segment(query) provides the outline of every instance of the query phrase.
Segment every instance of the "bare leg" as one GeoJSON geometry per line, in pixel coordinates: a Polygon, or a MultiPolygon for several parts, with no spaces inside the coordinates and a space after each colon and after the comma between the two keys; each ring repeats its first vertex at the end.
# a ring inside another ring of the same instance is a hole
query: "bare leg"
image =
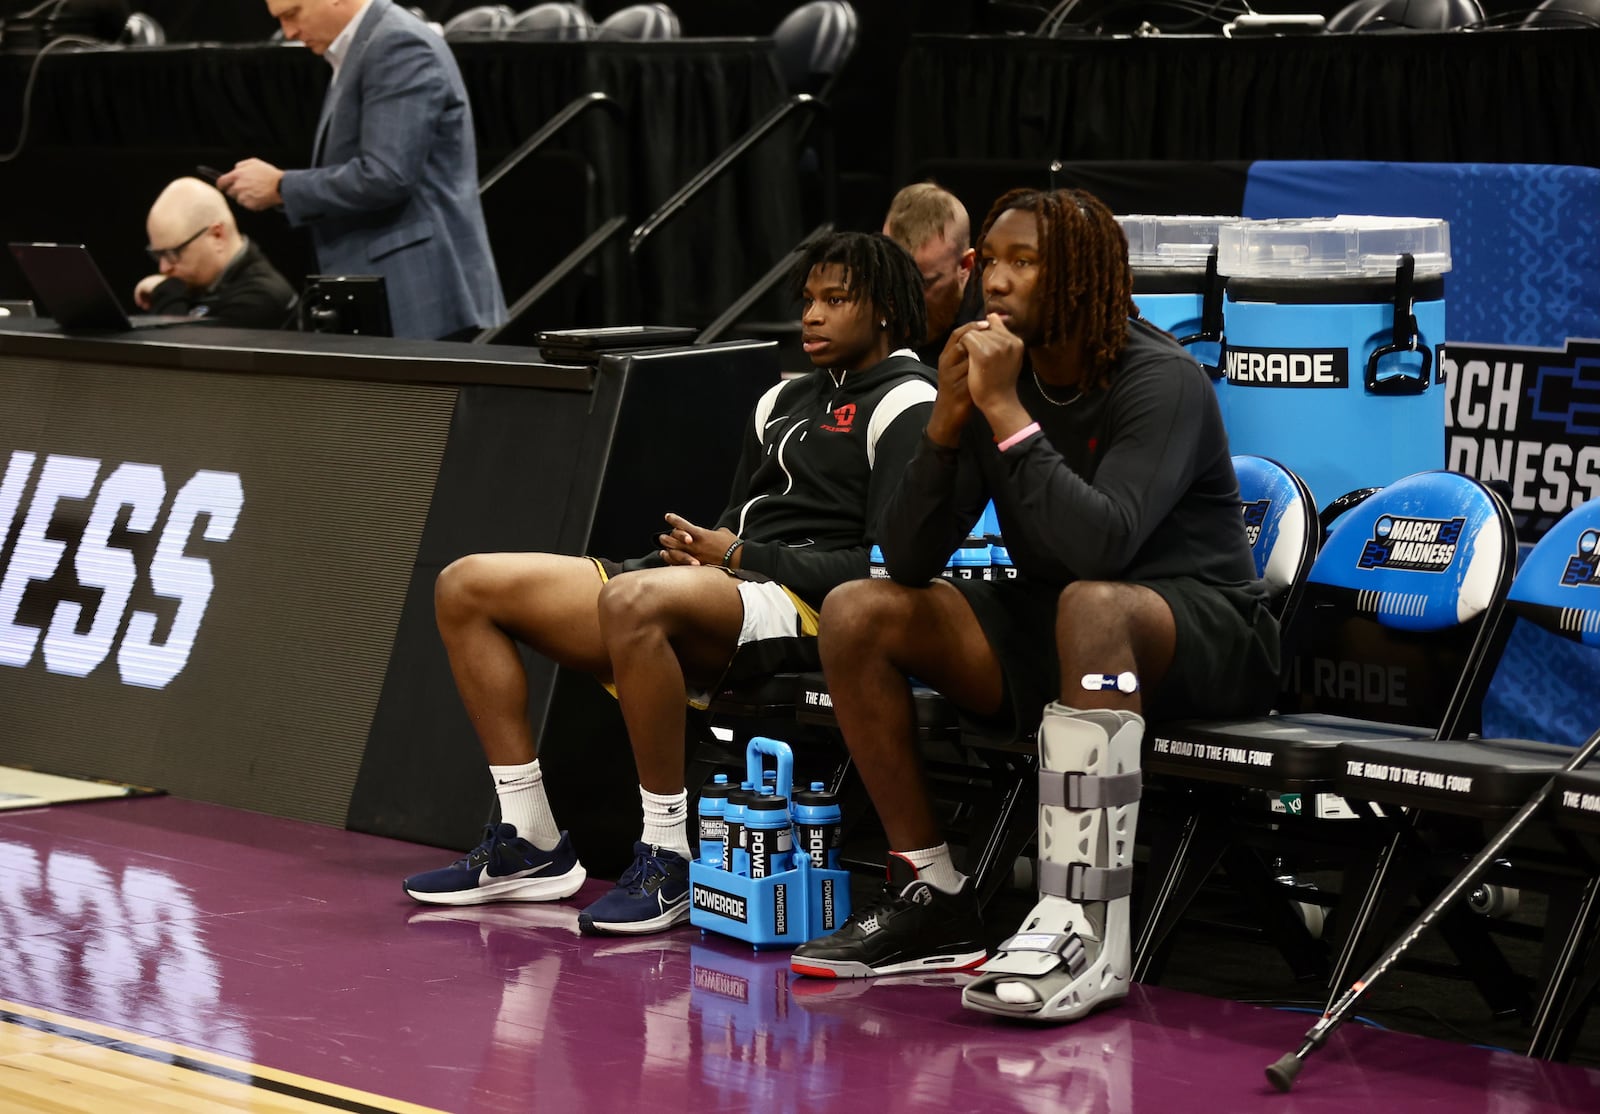
{"type": "Polygon", "coordinates": [[[906,850],[931,847],[942,842],[915,747],[913,708],[909,675],[929,684],[959,706],[984,716],[998,712],[1004,693],[1000,666],[974,614],[956,588],[940,582],[914,589],[883,580],[858,580],[838,586],[825,600],[821,621],[820,651],[838,722],[893,849],[906,850]]]}
{"type": "Polygon", "coordinates": [[[1173,617],[1164,599],[1151,589],[1127,583],[1083,581],[1068,585],[1059,598],[1056,629],[1061,672],[1060,704],[1080,709],[1107,708],[1142,713],[1142,691],[1160,683],[1170,667],[1175,653],[1176,632],[1173,617]],[[1140,690],[1128,695],[1111,689],[1090,692],[1081,685],[1085,673],[1117,673],[1131,671],[1139,678],[1140,690]]]}
{"type": "Polygon", "coordinates": [[[527,676],[515,644],[518,640],[562,665],[610,680],[610,666],[600,634],[597,603],[604,582],[594,564],[588,559],[544,554],[476,554],[456,560],[439,574],[435,592],[436,619],[457,687],[490,765],[512,765],[532,762],[538,751],[528,720],[527,676]]]}
{"type": "Polygon", "coordinates": [[[415,900],[430,904],[469,905],[495,901],[553,901],[572,896],[588,877],[565,835],[558,830],[544,791],[528,716],[527,677],[515,642],[522,641],[558,663],[605,676],[610,669],[599,639],[596,603],[603,580],[595,564],[585,559],[539,554],[479,554],[455,561],[438,576],[435,592],[436,619],[458,689],[491,768],[497,766],[495,782],[504,822],[486,829],[484,842],[455,864],[406,877],[403,889],[415,900]]]}
{"type": "Polygon", "coordinates": [[[737,580],[718,569],[699,567],[670,567],[634,572],[609,582],[599,596],[599,625],[634,752],[641,785],[650,793],[673,794],[683,789],[687,688],[707,688],[720,680],[734,654],[744,614],[737,580]]]}

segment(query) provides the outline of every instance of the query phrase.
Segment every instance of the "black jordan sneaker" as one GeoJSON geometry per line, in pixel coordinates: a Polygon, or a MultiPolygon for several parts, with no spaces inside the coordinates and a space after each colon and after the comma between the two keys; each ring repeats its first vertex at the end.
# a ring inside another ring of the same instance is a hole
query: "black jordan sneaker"
{"type": "Polygon", "coordinates": [[[842,927],[833,934],[807,942],[792,953],[791,970],[801,975],[824,978],[859,978],[899,973],[972,969],[984,961],[983,928],[973,878],[965,878],[959,890],[951,894],[919,878],[916,868],[905,857],[891,852],[887,869],[888,879],[874,901],[854,911],[842,927]]]}

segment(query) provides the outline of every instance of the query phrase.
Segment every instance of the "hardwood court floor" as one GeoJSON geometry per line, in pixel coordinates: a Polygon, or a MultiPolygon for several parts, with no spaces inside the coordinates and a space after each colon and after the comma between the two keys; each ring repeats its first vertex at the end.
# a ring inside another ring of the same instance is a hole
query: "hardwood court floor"
{"type": "Polygon", "coordinates": [[[278,1071],[17,1004],[0,1009],[0,1111],[26,1111],[53,1114],[102,1114],[109,1111],[176,1110],[203,1111],[255,1111],[270,1114],[300,1114],[331,1109],[426,1113],[430,1109],[278,1071]]]}
{"type": "Polygon", "coordinates": [[[961,1009],[954,978],[837,982],[792,979],[785,958],[686,928],[653,938],[594,940],[576,933],[576,910],[602,890],[593,880],[572,903],[528,907],[424,908],[399,890],[403,874],[449,860],[437,850],[169,798],[143,798],[0,814],[0,1111],[661,1111],[865,1114],[965,1110],[978,1114],[1186,1114],[1191,1111],[1347,1114],[1351,1109],[1496,1114],[1600,1110],[1600,1072],[1459,1044],[1347,1025],[1308,1065],[1292,1095],[1268,1089],[1261,1068],[1298,1044],[1309,1017],[1155,987],[1136,987],[1125,1005],[1069,1026],[1039,1028],[1000,1022],[961,1009]]]}

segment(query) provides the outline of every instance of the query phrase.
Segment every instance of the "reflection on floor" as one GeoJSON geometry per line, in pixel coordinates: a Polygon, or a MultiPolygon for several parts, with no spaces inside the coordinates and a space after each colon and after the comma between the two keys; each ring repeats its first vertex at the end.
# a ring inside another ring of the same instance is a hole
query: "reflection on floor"
{"type": "MultiPolygon", "coordinates": [[[[791,980],[785,958],[685,929],[659,937],[596,942],[576,934],[576,909],[600,891],[592,881],[571,905],[443,909],[415,906],[399,890],[401,876],[450,857],[430,849],[164,797],[78,805],[0,815],[0,1010],[30,1017],[29,1007],[198,1052],[197,1057],[261,1066],[261,1077],[322,1081],[334,1109],[393,1109],[404,1103],[452,1111],[557,1110],[833,1111],[1113,1112],[1427,1110],[1513,1114],[1600,1109],[1600,1070],[1534,1062],[1506,1053],[1347,1026],[1309,1064],[1292,1096],[1270,1092],[1261,1068],[1298,1044],[1309,1017],[1140,986],[1125,1006],[1058,1029],[1004,1023],[962,1010],[953,979],[830,983],[791,980]]],[[[0,1106],[26,1103],[18,1072],[0,1043],[0,1106]]]]}

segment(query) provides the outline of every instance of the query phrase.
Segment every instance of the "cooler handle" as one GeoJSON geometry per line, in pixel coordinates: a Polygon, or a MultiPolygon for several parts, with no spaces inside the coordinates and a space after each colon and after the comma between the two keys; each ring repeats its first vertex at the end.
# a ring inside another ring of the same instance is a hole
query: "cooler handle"
{"type": "Polygon", "coordinates": [[[1186,348],[1195,343],[1215,342],[1222,346],[1219,352],[1218,365],[1213,366],[1199,360],[1202,369],[1213,379],[1223,378],[1222,368],[1225,363],[1225,340],[1223,318],[1223,297],[1225,282],[1218,274],[1218,249],[1213,245],[1208,256],[1206,274],[1202,296],[1202,307],[1200,331],[1177,339],[1178,343],[1186,348]]]}
{"type": "Polygon", "coordinates": [[[1368,392],[1379,395],[1412,395],[1424,393],[1430,385],[1431,354],[1428,348],[1419,343],[1419,333],[1414,311],[1413,283],[1415,263],[1412,253],[1404,253],[1400,257],[1396,273],[1393,331],[1390,344],[1375,349],[1368,358],[1365,371],[1365,387],[1368,392]],[[1379,365],[1383,357],[1399,353],[1420,353],[1421,365],[1416,375],[1393,375],[1381,381],[1378,377],[1379,365]]]}

